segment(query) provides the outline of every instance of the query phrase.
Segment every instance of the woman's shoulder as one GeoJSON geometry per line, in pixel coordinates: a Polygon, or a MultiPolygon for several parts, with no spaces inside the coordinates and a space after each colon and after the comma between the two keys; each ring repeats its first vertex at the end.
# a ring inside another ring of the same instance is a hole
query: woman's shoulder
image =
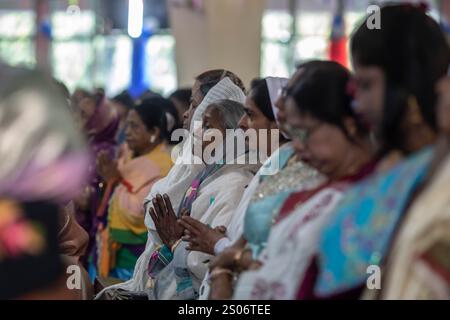
{"type": "Polygon", "coordinates": [[[233,180],[250,180],[254,177],[257,170],[256,166],[250,165],[230,165],[223,168],[221,176],[222,176],[227,179],[233,180]]]}
{"type": "Polygon", "coordinates": [[[243,191],[248,185],[254,176],[254,174],[248,170],[244,168],[239,168],[239,166],[225,166],[206,180],[209,180],[208,185],[213,189],[215,185],[222,189],[226,190],[226,192],[230,192],[230,190],[239,190],[243,191]]]}
{"type": "Polygon", "coordinates": [[[165,147],[166,146],[158,146],[153,151],[146,155],[145,159],[149,162],[158,167],[161,171],[164,176],[169,172],[173,165],[173,164],[170,153],[169,152],[165,147]]]}
{"type": "MultiPolygon", "coordinates": [[[[413,187],[422,181],[425,177],[431,163],[434,149],[430,146],[407,157],[397,161],[391,166],[385,170],[379,170],[380,161],[371,173],[366,175],[365,177],[352,184],[347,193],[349,199],[353,194],[356,199],[362,200],[366,199],[362,196],[371,197],[379,196],[384,197],[389,196],[391,191],[395,191],[399,192],[405,188],[396,189],[399,185],[403,187],[408,186],[413,187]]],[[[359,201],[355,201],[354,203],[359,203],[359,201]]]]}

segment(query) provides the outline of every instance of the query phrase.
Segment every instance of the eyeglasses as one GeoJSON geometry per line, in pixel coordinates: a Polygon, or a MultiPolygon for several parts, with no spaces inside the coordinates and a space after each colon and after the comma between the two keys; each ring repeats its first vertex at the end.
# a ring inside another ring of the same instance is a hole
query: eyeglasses
{"type": "Polygon", "coordinates": [[[303,144],[307,144],[309,139],[314,132],[318,129],[320,128],[321,124],[319,124],[313,128],[309,129],[299,128],[297,128],[287,123],[284,126],[284,128],[287,132],[289,136],[292,140],[297,139],[303,144]]]}

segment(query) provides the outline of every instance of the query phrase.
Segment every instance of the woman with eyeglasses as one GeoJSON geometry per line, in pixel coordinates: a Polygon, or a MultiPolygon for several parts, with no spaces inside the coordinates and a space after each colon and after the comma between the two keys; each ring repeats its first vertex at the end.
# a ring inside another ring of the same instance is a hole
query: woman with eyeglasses
{"type": "Polygon", "coordinates": [[[370,146],[367,142],[367,130],[359,122],[351,107],[351,96],[345,91],[351,75],[347,70],[334,62],[316,62],[315,67],[301,75],[295,86],[288,90],[284,111],[286,122],[284,126],[292,140],[297,157],[318,170],[328,181],[311,190],[292,193],[285,201],[275,216],[266,247],[256,260],[248,247],[240,250],[233,248],[228,249],[211,264],[211,299],[220,299],[233,297],[237,299],[290,299],[295,298],[298,280],[299,282],[310,258],[314,253],[321,229],[349,186],[367,175],[372,169],[370,146]],[[239,277],[233,293],[233,280],[235,276],[239,277]]]}

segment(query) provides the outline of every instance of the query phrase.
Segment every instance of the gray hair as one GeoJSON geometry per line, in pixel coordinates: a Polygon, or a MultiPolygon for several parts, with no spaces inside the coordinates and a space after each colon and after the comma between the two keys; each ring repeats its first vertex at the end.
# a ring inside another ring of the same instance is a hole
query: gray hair
{"type": "Polygon", "coordinates": [[[220,116],[226,129],[236,129],[239,127],[239,123],[245,112],[244,106],[240,103],[232,100],[223,99],[225,100],[219,100],[209,105],[206,109],[212,109],[217,110],[220,114],[220,116]]]}

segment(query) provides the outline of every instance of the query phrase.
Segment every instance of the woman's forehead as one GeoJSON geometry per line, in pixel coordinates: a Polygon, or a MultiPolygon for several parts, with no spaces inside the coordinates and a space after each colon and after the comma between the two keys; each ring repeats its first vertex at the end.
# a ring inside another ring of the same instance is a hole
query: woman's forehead
{"type": "Polygon", "coordinates": [[[292,124],[295,124],[295,126],[305,126],[305,127],[317,125],[316,124],[321,121],[309,113],[300,112],[295,104],[295,101],[292,101],[290,105],[294,112],[288,116],[286,120],[292,124]]]}
{"type": "Polygon", "coordinates": [[[209,108],[205,111],[203,119],[206,121],[212,122],[218,124],[224,123],[223,115],[221,113],[217,108],[212,107],[210,108],[209,108]]]}
{"type": "Polygon", "coordinates": [[[203,118],[209,118],[207,119],[214,118],[218,118],[219,114],[219,113],[217,109],[213,107],[208,107],[204,112],[203,114],[203,118]]]}
{"type": "Polygon", "coordinates": [[[129,114],[128,112],[127,120],[130,122],[132,122],[143,123],[140,116],[139,115],[135,110],[130,110],[129,114]]]}
{"type": "Polygon", "coordinates": [[[192,88],[192,92],[191,93],[193,97],[196,96],[202,95],[201,94],[201,90],[200,92],[201,87],[201,83],[198,81],[196,81],[193,86],[192,88]]]}
{"type": "Polygon", "coordinates": [[[355,64],[354,72],[354,76],[356,80],[360,80],[362,77],[367,78],[378,78],[383,77],[384,73],[383,74],[383,69],[377,66],[367,66],[355,64]]]}
{"type": "Polygon", "coordinates": [[[259,110],[254,100],[248,95],[245,100],[244,104],[244,108],[247,109],[253,109],[251,110],[255,111],[259,110]]]}

